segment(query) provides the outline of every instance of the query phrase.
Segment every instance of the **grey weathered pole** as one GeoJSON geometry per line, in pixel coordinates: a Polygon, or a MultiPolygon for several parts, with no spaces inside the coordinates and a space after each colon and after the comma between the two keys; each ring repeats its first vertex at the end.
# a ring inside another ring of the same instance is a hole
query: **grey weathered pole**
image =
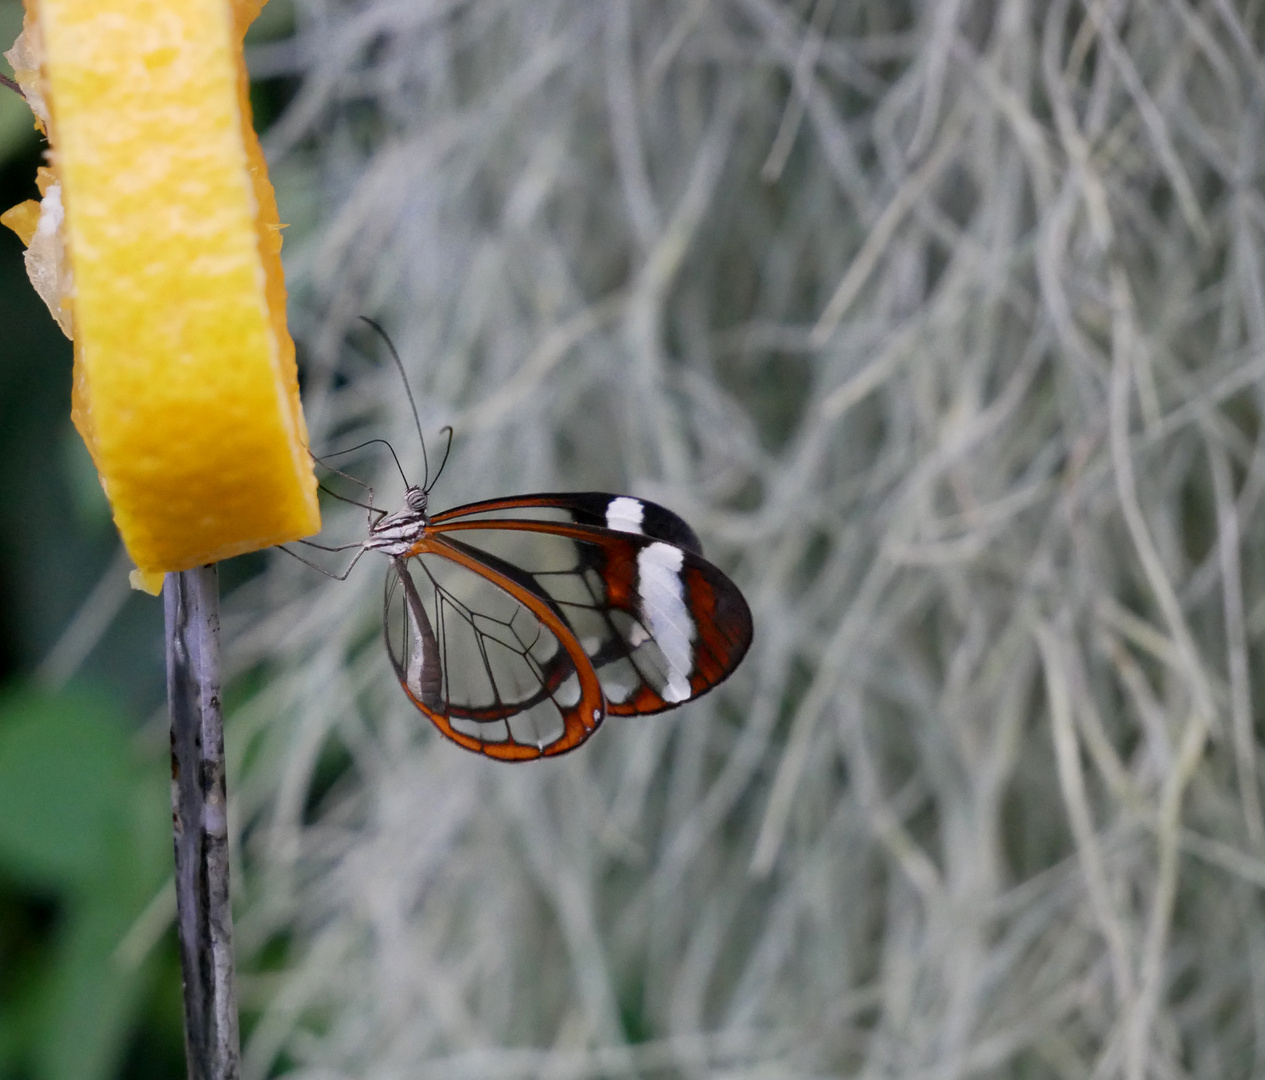
{"type": "Polygon", "coordinates": [[[171,719],[172,793],[178,932],[183,974],[186,1054],[189,1080],[237,1080],[240,1074],[238,1019],[234,988],[223,731],[220,691],[218,596],[218,574],[214,565],[166,575],[164,590],[168,699],[171,719]]]}

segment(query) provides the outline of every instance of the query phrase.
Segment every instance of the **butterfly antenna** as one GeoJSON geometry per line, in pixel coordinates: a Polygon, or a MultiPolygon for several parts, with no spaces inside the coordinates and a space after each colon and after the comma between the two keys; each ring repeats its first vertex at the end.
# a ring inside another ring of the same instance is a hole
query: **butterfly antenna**
{"type": "Polygon", "coordinates": [[[371,318],[361,315],[360,319],[369,325],[385,342],[401,377],[410,405],[423,455],[425,480],[423,486],[423,490],[429,490],[428,484],[429,472],[426,448],[418,411],[411,390],[404,367],[397,351],[391,340],[382,326],[371,318]]]}
{"type": "Polygon", "coordinates": [[[441,432],[447,432],[447,445],[440,465],[435,477],[430,482],[425,489],[428,494],[433,486],[437,483],[447,463],[451,449],[454,431],[452,425],[445,425],[441,432]]]}
{"type": "Polygon", "coordinates": [[[327,459],[352,453],[370,445],[381,444],[388,449],[407,488],[408,481],[401,464],[391,444],[387,440],[380,438],[373,438],[349,448],[335,452],[326,454],[322,458],[312,454],[313,460],[334,472],[363,486],[367,486],[345,473],[333,468],[327,464],[327,459]]]}

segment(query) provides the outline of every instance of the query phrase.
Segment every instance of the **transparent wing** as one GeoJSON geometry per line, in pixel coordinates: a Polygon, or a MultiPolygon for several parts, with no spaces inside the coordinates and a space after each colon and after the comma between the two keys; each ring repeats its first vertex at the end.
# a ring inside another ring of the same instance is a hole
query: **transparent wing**
{"type": "Polygon", "coordinates": [[[389,656],[405,692],[445,735],[466,748],[504,761],[560,754],[579,745],[597,728],[606,712],[595,673],[558,609],[527,577],[490,559],[470,563],[455,550],[393,561],[388,570],[385,593],[385,632],[389,656]]]}
{"type": "Polygon", "coordinates": [[[724,574],[694,552],[649,535],[577,523],[566,509],[563,519],[434,520],[411,560],[398,561],[388,578],[398,594],[388,606],[388,642],[397,673],[416,704],[450,736],[470,748],[496,756],[553,755],[578,745],[609,711],[622,716],[663,711],[705,693],[734,670],[751,642],[751,616],[742,595],[724,574]]]}

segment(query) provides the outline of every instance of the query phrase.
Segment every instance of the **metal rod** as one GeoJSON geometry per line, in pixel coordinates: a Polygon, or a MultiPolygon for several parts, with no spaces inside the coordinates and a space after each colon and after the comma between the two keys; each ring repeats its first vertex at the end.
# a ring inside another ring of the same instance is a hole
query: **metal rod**
{"type": "Polygon", "coordinates": [[[168,700],[171,719],[172,795],[177,903],[177,925],[183,973],[186,1053],[189,1080],[237,1080],[240,1074],[238,1022],[235,995],[229,881],[224,753],[219,666],[218,574],[214,564],[189,571],[167,574],[164,584],[168,700]]]}

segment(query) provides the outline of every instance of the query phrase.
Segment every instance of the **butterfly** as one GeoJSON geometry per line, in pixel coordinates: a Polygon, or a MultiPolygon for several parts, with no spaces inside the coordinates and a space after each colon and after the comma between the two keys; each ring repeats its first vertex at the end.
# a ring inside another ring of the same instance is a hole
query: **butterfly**
{"type": "MultiPolygon", "coordinates": [[[[370,506],[369,533],[353,559],[375,550],[389,559],[384,586],[384,632],[389,660],[404,693],[444,736],[468,750],[505,762],[561,755],[583,744],[608,717],[659,713],[699,697],[734,673],[754,635],[751,612],[738,586],[704,557],[698,536],[682,518],[658,504],[629,496],[592,492],[531,494],[472,503],[433,514],[428,511],[431,482],[407,487],[402,506],[390,514],[370,506]]],[[[403,378],[403,366],[382,329],[366,319],[385,338],[403,378]]]]}

